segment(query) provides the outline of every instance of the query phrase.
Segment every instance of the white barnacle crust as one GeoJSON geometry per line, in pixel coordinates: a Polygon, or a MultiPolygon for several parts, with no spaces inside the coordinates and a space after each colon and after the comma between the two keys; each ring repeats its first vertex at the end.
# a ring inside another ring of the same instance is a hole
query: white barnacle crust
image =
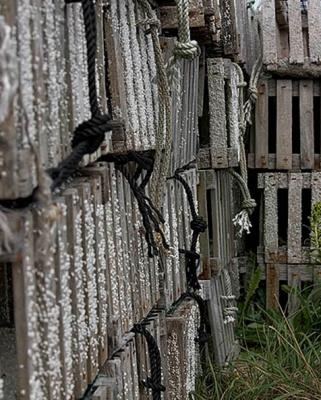
{"type": "Polygon", "coordinates": [[[111,313],[112,318],[116,321],[120,318],[120,313],[119,290],[119,285],[117,273],[116,256],[115,244],[114,239],[114,233],[113,210],[113,204],[110,192],[110,200],[106,203],[105,208],[106,231],[107,237],[108,263],[108,271],[110,279],[111,294],[112,298],[111,304],[112,308],[111,313]]]}
{"type": "MultiPolygon", "coordinates": [[[[88,340],[91,351],[94,355],[97,351],[98,341],[97,342],[98,326],[98,300],[97,293],[96,270],[95,240],[95,229],[93,215],[93,205],[92,200],[84,199],[84,213],[85,235],[85,251],[86,279],[87,308],[88,312],[87,316],[88,320],[88,329],[89,327],[88,336],[89,334],[88,340]]],[[[93,356],[93,367],[95,367],[96,360],[93,356]]]]}
{"type": "MultiPolygon", "coordinates": [[[[63,337],[63,354],[65,377],[65,389],[64,396],[67,398],[71,398],[73,394],[74,386],[73,361],[73,323],[74,321],[72,311],[70,280],[70,257],[67,251],[65,238],[66,228],[63,219],[58,228],[59,267],[60,299],[61,318],[63,337]]],[[[60,206],[63,216],[66,216],[66,204],[61,204],[60,206]]]]}
{"type": "Polygon", "coordinates": [[[8,115],[12,102],[17,90],[17,74],[16,45],[12,33],[12,28],[6,24],[4,17],[0,15],[0,85],[1,89],[0,94],[0,123],[2,123],[8,115]]]}
{"type": "Polygon", "coordinates": [[[134,83],[136,80],[134,73],[131,45],[130,35],[127,17],[127,13],[126,0],[119,2],[115,0],[111,0],[111,12],[114,29],[117,29],[120,38],[122,57],[124,61],[124,71],[128,118],[131,136],[130,140],[135,147],[139,147],[140,143],[139,132],[140,125],[139,124],[139,119],[137,103],[137,99],[135,93],[134,83]],[[119,9],[119,13],[117,16],[117,2],[119,9]]]}
{"type": "Polygon", "coordinates": [[[181,400],[181,390],[183,382],[182,383],[180,370],[182,366],[181,365],[180,354],[179,350],[177,332],[173,331],[168,335],[167,342],[167,348],[168,370],[168,392],[171,393],[171,399],[176,400],[181,400]]]}
{"type": "Polygon", "coordinates": [[[106,259],[106,249],[105,226],[105,213],[103,204],[98,204],[96,210],[98,222],[98,257],[99,261],[98,266],[99,266],[98,275],[98,284],[99,298],[101,310],[101,324],[102,330],[100,339],[102,344],[104,343],[104,339],[107,335],[108,313],[108,307],[107,309],[108,301],[107,296],[106,273],[107,266],[106,259]]]}
{"type": "Polygon", "coordinates": [[[77,310],[75,340],[77,337],[76,346],[76,350],[74,354],[75,360],[78,360],[81,365],[84,365],[84,361],[88,352],[88,344],[87,340],[88,332],[88,328],[86,320],[85,295],[85,286],[86,278],[84,270],[84,256],[82,236],[82,210],[79,210],[75,219],[75,227],[76,233],[75,237],[74,260],[74,271],[75,289],[77,293],[77,310]]]}

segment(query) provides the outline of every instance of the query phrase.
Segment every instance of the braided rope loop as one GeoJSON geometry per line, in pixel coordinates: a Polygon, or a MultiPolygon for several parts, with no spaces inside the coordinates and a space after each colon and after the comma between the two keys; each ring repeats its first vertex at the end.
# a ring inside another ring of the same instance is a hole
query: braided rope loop
{"type": "Polygon", "coordinates": [[[143,324],[135,324],[131,331],[136,334],[143,335],[147,343],[150,364],[151,376],[141,383],[145,386],[145,387],[152,390],[152,394],[153,400],[161,400],[161,392],[163,392],[167,389],[161,384],[162,375],[161,366],[161,358],[159,349],[156,340],[146,328],[143,324]]]}
{"type": "Polygon", "coordinates": [[[248,125],[252,125],[252,112],[257,100],[257,87],[262,67],[262,55],[260,55],[257,60],[253,68],[250,79],[248,91],[248,98],[244,103],[244,89],[247,85],[244,79],[243,71],[238,64],[234,63],[239,79],[238,87],[239,91],[239,153],[240,175],[232,169],[229,170],[239,185],[243,196],[243,201],[241,206],[241,210],[233,219],[233,223],[237,230],[237,236],[242,237],[243,232],[250,233],[250,229],[252,226],[250,220],[250,216],[253,212],[256,205],[255,200],[251,198],[250,192],[248,186],[248,175],[246,155],[244,140],[247,128],[248,125]]]}

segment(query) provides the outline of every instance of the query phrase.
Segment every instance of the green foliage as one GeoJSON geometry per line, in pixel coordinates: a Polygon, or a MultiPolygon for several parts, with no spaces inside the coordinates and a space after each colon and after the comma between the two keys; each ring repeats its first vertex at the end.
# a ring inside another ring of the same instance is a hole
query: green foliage
{"type": "Polygon", "coordinates": [[[238,331],[242,349],[239,359],[225,368],[219,368],[210,362],[207,370],[199,380],[196,391],[190,395],[190,400],[263,400],[272,399],[279,400],[288,399],[321,400],[321,286],[320,281],[300,292],[285,285],[281,288],[290,296],[296,296],[299,304],[297,310],[290,315],[286,315],[287,310],[267,310],[258,302],[259,280],[259,272],[254,267],[248,283],[247,293],[241,307],[238,331]]]}

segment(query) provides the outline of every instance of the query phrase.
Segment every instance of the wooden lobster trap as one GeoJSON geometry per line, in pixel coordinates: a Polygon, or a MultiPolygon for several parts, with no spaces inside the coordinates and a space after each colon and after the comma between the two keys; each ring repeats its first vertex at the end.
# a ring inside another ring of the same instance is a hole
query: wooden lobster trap
{"type": "Polygon", "coordinates": [[[294,76],[298,74],[302,76],[320,76],[321,48],[320,38],[321,32],[321,5],[319,0],[263,0],[261,6],[261,18],[263,53],[263,61],[264,65],[268,71],[294,76]]]}
{"type": "Polygon", "coordinates": [[[321,119],[320,80],[292,79],[270,79],[261,81],[258,86],[258,96],[256,108],[255,126],[251,133],[248,158],[248,164],[249,168],[281,170],[309,170],[313,169],[320,170],[321,136],[320,123],[321,119]]]}
{"type": "MultiPolygon", "coordinates": [[[[313,282],[315,278],[320,278],[320,267],[312,254],[312,250],[310,242],[310,218],[312,206],[321,200],[321,194],[320,190],[321,172],[301,173],[263,173],[258,175],[258,188],[263,189],[261,220],[261,229],[263,233],[261,239],[261,245],[258,250],[258,263],[266,273],[262,277],[266,279],[267,291],[267,306],[277,306],[281,283],[286,283],[292,286],[301,288],[301,282],[313,282]]],[[[290,300],[290,308],[294,307],[295,297],[290,300]]]]}

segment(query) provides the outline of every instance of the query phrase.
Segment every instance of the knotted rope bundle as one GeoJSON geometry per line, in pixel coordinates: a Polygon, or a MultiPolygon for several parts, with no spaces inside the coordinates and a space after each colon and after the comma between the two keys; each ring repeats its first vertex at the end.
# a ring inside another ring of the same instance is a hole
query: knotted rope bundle
{"type": "Polygon", "coordinates": [[[51,169],[49,172],[53,180],[52,189],[54,190],[69,178],[76,170],[84,155],[94,153],[99,147],[103,141],[107,131],[111,130],[115,122],[111,121],[111,116],[102,114],[99,108],[98,102],[96,82],[96,62],[97,40],[96,21],[95,6],[93,0],[66,0],[66,4],[81,2],[82,6],[85,28],[87,51],[88,85],[89,87],[89,100],[92,118],[90,120],[82,122],[75,130],[73,134],[72,147],[72,153],[58,165],[58,167],[51,169]]]}
{"type": "Polygon", "coordinates": [[[144,381],[142,383],[145,387],[152,390],[152,394],[153,400],[161,400],[161,392],[163,392],[167,389],[161,383],[162,374],[161,367],[161,358],[159,349],[156,341],[149,331],[146,328],[143,323],[135,324],[131,331],[133,333],[142,335],[145,339],[147,343],[150,365],[151,373],[151,377],[149,377],[144,381]]]}
{"type": "Polygon", "coordinates": [[[174,176],[168,179],[174,179],[181,183],[185,191],[189,205],[192,217],[192,222],[191,220],[190,226],[192,230],[192,236],[190,248],[189,250],[183,249],[179,249],[180,253],[185,254],[186,266],[186,277],[187,285],[188,289],[196,290],[200,290],[200,285],[198,281],[197,272],[198,267],[200,262],[200,255],[196,252],[197,242],[198,238],[200,234],[206,231],[207,225],[205,221],[202,217],[197,214],[193,196],[192,192],[188,184],[184,178],[179,174],[190,168],[189,164],[187,167],[178,169],[175,172],[174,176]]]}
{"type": "Polygon", "coordinates": [[[239,90],[239,146],[240,152],[239,156],[240,168],[240,175],[235,170],[231,169],[229,171],[236,180],[241,190],[243,197],[243,201],[241,207],[241,211],[234,217],[233,222],[238,230],[237,234],[240,238],[245,230],[248,235],[252,226],[250,220],[250,216],[253,212],[256,206],[255,200],[251,198],[248,186],[248,176],[246,154],[244,140],[248,125],[252,125],[252,112],[257,100],[257,86],[262,66],[262,57],[260,56],[254,65],[250,79],[248,92],[249,92],[248,98],[243,104],[244,98],[244,89],[247,85],[244,79],[243,71],[239,65],[235,63],[234,64],[239,76],[239,82],[238,86],[239,90]]]}
{"type": "Polygon", "coordinates": [[[143,223],[145,230],[145,236],[148,246],[148,252],[150,258],[158,254],[159,248],[161,245],[165,250],[169,250],[169,246],[166,242],[165,237],[160,225],[165,223],[164,218],[145,193],[145,190],[153,170],[154,160],[154,151],[137,152],[131,151],[127,153],[117,154],[109,154],[101,156],[97,161],[114,162],[116,169],[122,173],[128,182],[138,203],[139,210],[142,216],[143,223]],[[156,232],[157,240],[154,236],[154,232],[156,232]]]}

